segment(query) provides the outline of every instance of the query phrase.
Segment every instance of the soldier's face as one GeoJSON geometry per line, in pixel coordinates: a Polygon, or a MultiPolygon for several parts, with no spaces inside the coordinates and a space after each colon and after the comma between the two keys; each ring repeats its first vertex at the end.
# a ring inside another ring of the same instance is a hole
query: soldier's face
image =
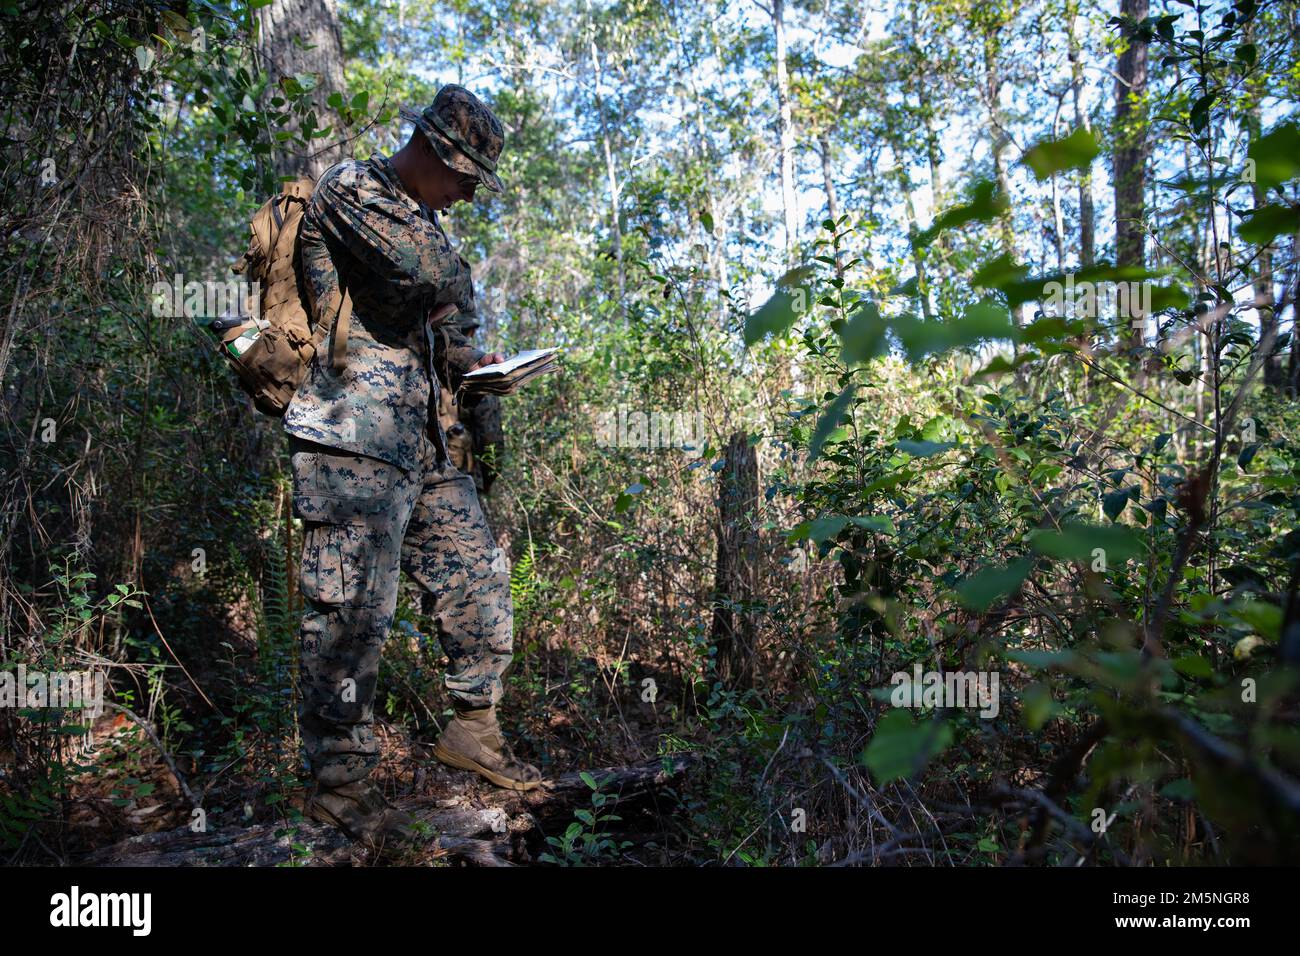
{"type": "Polygon", "coordinates": [[[463,174],[457,174],[457,186],[458,192],[456,199],[466,202],[472,202],[477,187],[480,181],[477,176],[471,176],[463,174]]]}
{"type": "Polygon", "coordinates": [[[434,208],[444,212],[458,201],[469,202],[473,200],[479,181],[477,177],[465,174],[447,166],[435,155],[433,159],[434,170],[433,175],[429,177],[430,195],[425,197],[425,201],[434,208]]]}

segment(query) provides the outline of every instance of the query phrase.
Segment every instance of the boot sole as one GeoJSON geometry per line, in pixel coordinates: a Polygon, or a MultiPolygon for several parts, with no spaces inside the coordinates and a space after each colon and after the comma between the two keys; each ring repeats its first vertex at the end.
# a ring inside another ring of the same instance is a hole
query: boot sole
{"type": "Polygon", "coordinates": [[[519,781],[506,777],[487,768],[467,757],[449,750],[438,743],[433,748],[432,752],[434,757],[446,765],[478,774],[497,786],[519,792],[526,792],[541,786],[542,780],[529,782],[519,781]]]}

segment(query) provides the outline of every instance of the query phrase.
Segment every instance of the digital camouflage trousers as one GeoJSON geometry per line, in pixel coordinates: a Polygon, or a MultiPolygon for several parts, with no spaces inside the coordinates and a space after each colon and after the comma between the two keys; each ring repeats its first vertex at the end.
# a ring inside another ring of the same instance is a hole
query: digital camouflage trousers
{"type": "Polygon", "coordinates": [[[295,512],[304,522],[304,543],[299,584],[305,607],[301,626],[300,725],[311,776],[326,787],[366,778],[379,759],[373,724],[373,707],[381,649],[395,617],[401,569],[430,594],[439,642],[451,663],[444,681],[452,697],[470,707],[492,706],[501,698],[502,675],[512,659],[513,617],[508,565],[489,532],[472,479],[447,462],[436,462],[432,443],[425,441],[417,473],[373,458],[353,455],[290,437],[295,512]]]}

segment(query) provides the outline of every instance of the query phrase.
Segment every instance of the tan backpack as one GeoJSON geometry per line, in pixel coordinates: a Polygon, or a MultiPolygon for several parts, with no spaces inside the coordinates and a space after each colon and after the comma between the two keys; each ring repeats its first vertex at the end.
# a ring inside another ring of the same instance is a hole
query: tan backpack
{"type": "Polygon", "coordinates": [[[250,246],[231,271],[259,284],[261,325],[249,321],[223,333],[221,352],[232,363],[242,387],[252,398],[259,412],[281,417],[307,372],[307,367],[332,330],[331,365],[337,371],[345,367],[348,331],[353,304],[346,290],[333,302],[322,305],[313,330],[298,249],[298,232],[315,184],[309,176],[284,185],[282,192],[262,205],[250,220],[250,246]]]}

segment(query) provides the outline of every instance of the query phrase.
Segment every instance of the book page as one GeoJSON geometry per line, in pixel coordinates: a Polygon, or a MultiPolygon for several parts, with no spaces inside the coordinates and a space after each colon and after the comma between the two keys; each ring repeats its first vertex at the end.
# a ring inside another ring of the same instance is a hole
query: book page
{"type": "Polygon", "coordinates": [[[520,367],[537,361],[560,350],[554,347],[549,348],[524,351],[504,362],[485,366],[467,373],[464,378],[472,378],[506,374],[520,367]]]}

